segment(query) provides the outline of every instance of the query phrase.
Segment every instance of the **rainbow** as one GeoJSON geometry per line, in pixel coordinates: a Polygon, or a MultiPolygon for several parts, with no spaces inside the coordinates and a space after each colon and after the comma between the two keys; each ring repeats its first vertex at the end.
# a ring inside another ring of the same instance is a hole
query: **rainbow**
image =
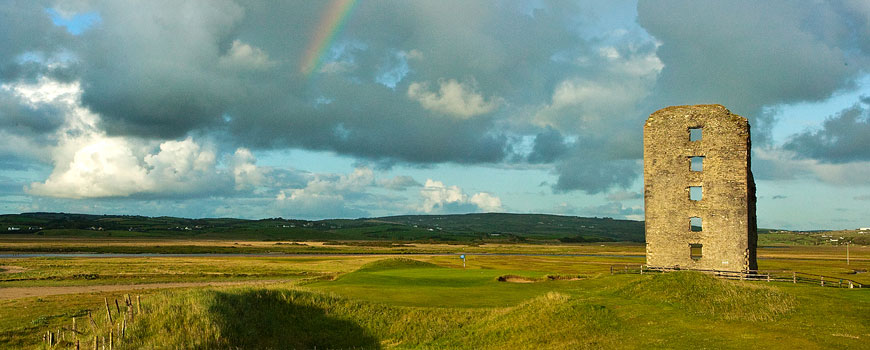
{"type": "Polygon", "coordinates": [[[308,76],[319,67],[322,62],[324,56],[335,36],[340,32],[358,0],[332,0],[319,21],[317,28],[306,49],[300,65],[300,72],[308,76]]]}

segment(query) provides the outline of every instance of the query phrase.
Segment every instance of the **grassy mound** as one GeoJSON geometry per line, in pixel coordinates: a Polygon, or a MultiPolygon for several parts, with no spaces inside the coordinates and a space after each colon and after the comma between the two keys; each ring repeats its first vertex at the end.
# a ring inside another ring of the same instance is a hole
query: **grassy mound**
{"type": "Polygon", "coordinates": [[[262,349],[343,348],[379,349],[383,347],[416,348],[535,349],[539,348],[560,349],[598,348],[604,345],[613,346],[613,333],[620,329],[619,321],[612,311],[603,306],[590,304],[583,300],[556,293],[550,293],[513,307],[484,309],[398,307],[341,298],[332,295],[294,290],[259,289],[208,290],[166,293],[152,297],[146,305],[147,312],[130,325],[127,337],[118,349],[154,348],[217,349],[257,348],[262,349]]]}
{"type": "Polygon", "coordinates": [[[121,348],[133,349],[146,348],[220,349],[307,349],[315,346],[325,348],[379,348],[380,343],[368,330],[345,318],[349,314],[364,312],[378,314],[384,310],[360,310],[359,305],[349,302],[339,303],[327,297],[307,293],[263,289],[203,290],[157,295],[147,305],[147,314],[133,322],[129,330],[130,340],[122,344],[121,348]]]}
{"type": "Polygon", "coordinates": [[[440,266],[431,263],[405,258],[389,258],[368,263],[360,267],[357,271],[371,271],[397,269],[418,268],[435,268],[440,266]]]}
{"type": "Polygon", "coordinates": [[[717,317],[729,320],[739,319],[757,321],[765,321],[772,320],[792,310],[795,304],[795,298],[774,287],[750,282],[741,282],[718,279],[705,274],[694,272],[675,272],[651,276],[647,279],[640,280],[620,289],[618,293],[624,297],[641,299],[649,301],[669,303],[695,314],[717,317]]]}

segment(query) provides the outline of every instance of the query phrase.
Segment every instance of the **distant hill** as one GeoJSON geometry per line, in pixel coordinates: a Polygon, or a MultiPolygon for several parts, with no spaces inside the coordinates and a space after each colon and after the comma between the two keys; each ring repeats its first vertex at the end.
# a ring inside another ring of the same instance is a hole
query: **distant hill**
{"type": "Polygon", "coordinates": [[[387,222],[419,227],[457,234],[487,234],[487,237],[497,237],[502,236],[543,239],[559,239],[563,241],[581,242],[586,241],[625,241],[644,242],[644,225],[643,221],[617,220],[610,218],[598,218],[537,214],[486,213],[482,214],[432,215],[416,215],[394,216],[371,219],[387,222]]]}
{"type": "Polygon", "coordinates": [[[642,242],[644,238],[644,222],[638,221],[537,214],[508,214],[504,213],[437,215],[412,215],[354,219],[334,219],[314,221],[274,218],[255,220],[224,218],[189,219],[185,218],[55,213],[25,213],[19,214],[0,215],[0,235],[72,236],[83,237],[141,237],[282,240],[369,240],[414,241],[543,242],[586,242],[625,241],[642,242]]]}

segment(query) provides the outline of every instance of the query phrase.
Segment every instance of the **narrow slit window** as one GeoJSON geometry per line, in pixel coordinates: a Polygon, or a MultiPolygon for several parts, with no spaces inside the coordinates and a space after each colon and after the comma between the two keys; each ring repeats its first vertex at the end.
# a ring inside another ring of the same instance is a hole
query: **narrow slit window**
{"type": "Polygon", "coordinates": [[[703,171],[703,165],[705,157],[701,156],[692,156],[694,157],[690,157],[691,165],[691,171],[695,172],[699,172],[703,171]]]}
{"type": "Polygon", "coordinates": [[[702,129],[700,128],[689,128],[689,140],[692,141],[700,141],[702,138],[702,129]]]}
{"type": "Polygon", "coordinates": [[[689,189],[689,199],[693,201],[698,201],[702,200],[703,194],[702,187],[700,186],[690,186],[689,189]]]}
{"type": "Polygon", "coordinates": [[[702,219],[699,217],[691,217],[690,220],[690,230],[693,232],[701,232],[702,230],[702,219]]]}
{"type": "Polygon", "coordinates": [[[691,259],[697,261],[701,259],[702,257],[702,244],[690,244],[690,255],[691,259]]]}

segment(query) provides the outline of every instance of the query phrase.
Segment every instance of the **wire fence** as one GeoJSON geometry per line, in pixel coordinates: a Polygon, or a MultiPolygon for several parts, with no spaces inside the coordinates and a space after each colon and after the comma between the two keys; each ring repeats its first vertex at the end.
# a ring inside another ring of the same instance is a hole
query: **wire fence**
{"type": "Polygon", "coordinates": [[[790,282],[795,284],[800,283],[818,285],[824,287],[847,288],[864,288],[863,284],[853,280],[837,277],[827,276],[802,272],[785,270],[757,270],[735,271],[720,270],[690,269],[666,267],[653,267],[645,265],[610,265],[610,274],[638,274],[663,273],[678,271],[692,271],[706,273],[720,278],[738,280],[776,282],[790,282]]]}

